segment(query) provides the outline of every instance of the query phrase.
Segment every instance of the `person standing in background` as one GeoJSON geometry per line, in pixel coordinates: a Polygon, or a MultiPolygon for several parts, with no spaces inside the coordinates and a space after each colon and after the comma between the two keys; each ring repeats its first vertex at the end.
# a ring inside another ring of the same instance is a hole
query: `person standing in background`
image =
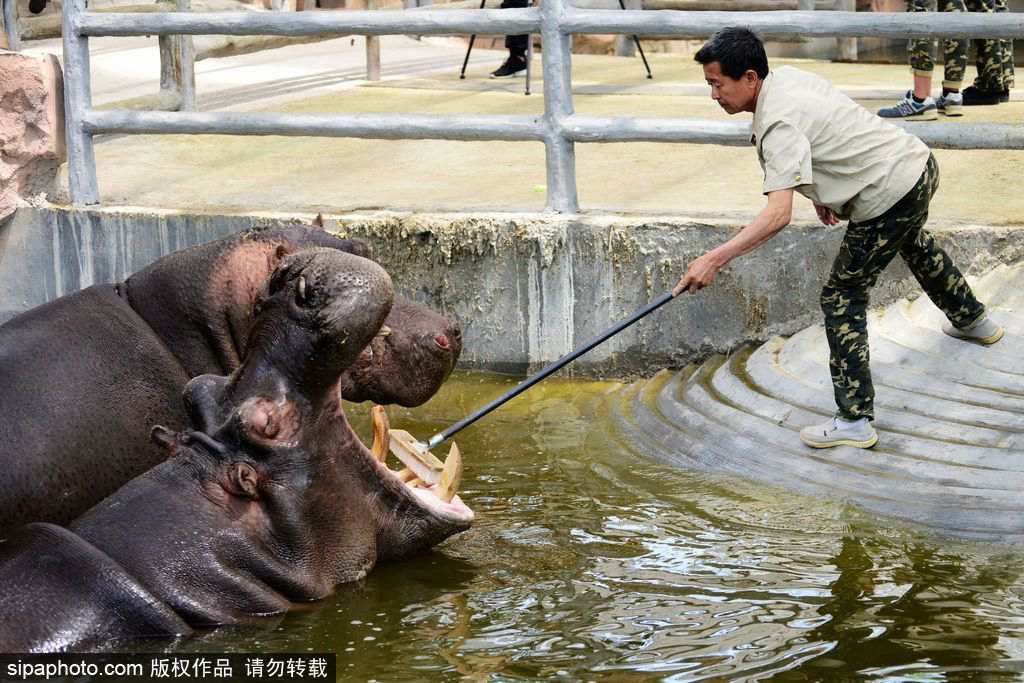
{"type": "MultiPolygon", "coordinates": [[[[506,78],[514,76],[519,73],[525,71],[527,64],[526,56],[529,36],[525,34],[521,35],[510,35],[505,37],[505,45],[509,52],[509,56],[500,67],[490,74],[490,78],[506,78]]],[[[525,8],[529,6],[531,0],[503,0],[499,8],[525,8]]]]}
{"type": "MultiPolygon", "coordinates": [[[[935,64],[932,55],[932,39],[910,39],[908,46],[909,59],[913,77],[913,89],[894,105],[878,110],[878,116],[890,119],[919,120],[935,120],[940,112],[948,116],[961,116],[964,101],[960,90],[964,79],[967,61],[968,43],[967,39],[947,39],[942,42],[944,58],[944,79],[942,85],[942,93],[937,100],[931,97],[932,83],[932,74],[935,64]]],[[[940,11],[945,12],[966,12],[965,0],[907,0],[907,11],[914,12],[940,11]]]]}
{"type": "MultiPolygon", "coordinates": [[[[1012,40],[978,39],[974,41],[976,53],[977,76],[972,86],[963,90],[964,106],[993,105],[1009,100],[1009,91],[1014,83],[1013,54],[1012,40]]],[[[1006,0],[966,0],[967,10],[973,12],[1008,12],[1006,0]]]]}

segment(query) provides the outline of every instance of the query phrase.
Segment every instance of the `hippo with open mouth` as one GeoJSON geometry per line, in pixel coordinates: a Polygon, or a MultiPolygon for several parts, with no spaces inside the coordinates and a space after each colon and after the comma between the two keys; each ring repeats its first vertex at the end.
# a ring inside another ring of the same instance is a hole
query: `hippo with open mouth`
{"type": "MultiPolygon", "coordinates": [[[[149,441],[149,428],[157,422],[179,431],[187,419],[179,397],[187,380],[205,373],[227,375],[240,366],[255,325],[254,304],[270,276],[285,258],[310,248],[324,248],[367,256],[365,243],[340,239],[322,230],[298,225],[273,229],[255,229],[165,256],[121,283],[95,285],[27,312],[0,326],[0,474],[0,540],[12,528],[35,520],[66,524],[131,479],[161,461],[165,455],[149,441]]],[[[422,305],[397,296],[383,325],[342,374],[340,387],[346,400],[417,406],[432,397],[452,371],[462,348],[458,324],[422,305]]]]}
{"type": "Polygon", "coordinates": [[[377,336],[391,308],[393,293],[389,276],[371,261],[330,249],[308,249],[285,257],[258,297],[256,322],[248,337],[248,351],[241,366],[228,377],[203,375],[187,383],[184,397],[195,428],[179,432],[156,426],[151,437],[169,458],[128,483],[65,528],[47,523],[28,524],[0,545],[0,652],[83,650],[119,639],[187,634],[196,626],[242,623],[288,610],[293,604],[325,598],[338,584],[363,578],[378,560],[399,558],[434,545],[470,526],[474,515],[455,493],[462,462],[456,448],[435,477],[412,478],[395,472],[361,442],[348,424],[341,401],[342,376],[377,336]]]}

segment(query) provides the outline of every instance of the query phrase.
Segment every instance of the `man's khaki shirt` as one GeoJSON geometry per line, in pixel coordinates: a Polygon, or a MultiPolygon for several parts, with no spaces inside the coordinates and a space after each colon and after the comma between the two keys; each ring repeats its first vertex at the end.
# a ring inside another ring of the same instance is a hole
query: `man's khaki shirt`
{"type": "Polygon", "coordinates": [[[929,148],[916,137],[874,115],[834,88],[824,78],[785,65],[770,72],[761,85],[752,124],[753,139],[765,176],[763,193],[792,188],[815,203],[830,208],[841,218],[863,222],[879,216],[898,202],[919,181],[930,153],[929,148]]]}

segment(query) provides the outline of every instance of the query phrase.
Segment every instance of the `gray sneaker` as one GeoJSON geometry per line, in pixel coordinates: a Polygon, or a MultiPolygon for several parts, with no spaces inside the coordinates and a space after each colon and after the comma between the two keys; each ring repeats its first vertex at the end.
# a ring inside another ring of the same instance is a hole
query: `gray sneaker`
{"type": "Polygon", "coordinates": [[[963,115],[963,95],[960,93],[949,93],[940,96],[935,102],[938,112],[946,116],[954,117],[963,115]]]}
{"type": "Polygon", "coordinates": [[[800,433],[800,439],[804,444],[813,448],[828,448],[843,445],[865,449],[873,447],[878,442],[878,437],[869,419],[865,417],[851,422],[839,417],[834,417],[824,423],[803,428],[800,433]]]}
{"type": "Polygon", "coordinates": [[[918,103],[913,100],[912,91],[907,91],[906,95],[893,106],[880,109],[877,114],[883,118],[895,118],[909,120],[936,120],[938,116],[935,100],[928,96],[923,103],[918,103]]]}
{"type": "Polygon", "coordinates": [[[942,330],[945,334],[958,339],[975,342],[985,345],[990,345],[999,341],[1004,335],[1004,329],[986,315],[966,328],[958,328],[947,322],[943,324],[942,330]]]}

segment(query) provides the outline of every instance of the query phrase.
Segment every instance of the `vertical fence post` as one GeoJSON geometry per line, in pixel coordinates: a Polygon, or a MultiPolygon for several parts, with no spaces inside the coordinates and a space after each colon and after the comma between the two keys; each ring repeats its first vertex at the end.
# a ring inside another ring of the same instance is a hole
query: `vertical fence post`
{"type": "MultiPolygon", "coordinates": [[[[186,35],[161,35],[158,40],[161,60],[161,94],[169,94],[174,101],[174,109],[182,111],[195,111],[195,54],[192,36],[186,35]]],[[[180,12],[190,12],[190,0],[176,0],[176,10],[180,12]]]]}
{"type": "MultiPolygon", "coordinates": [[[[195,72],[195,51],[193,38],[190,34],[177,36],[178,41],[179,62],[181,66],[181,77],[180,86],[182,111],[194,111],[196,107],[195,72]]],[[[176,0],[177,10],[181,12],[191,12],[190,0],[176,0]]]]}
{"type": "Polygon", "coordinates": [[[3,14],[3,20],[8,47],[12,51],[20,51],[20,30],[18,22],[18,14],[16,4],[16,0],[0,0],[2,4],[3,14]]]}
{"type": "MultiPolygon", "coordinates": [[[[849,38],[837,38],[837,61],[852,62],[857,61],[858,56],[857,37],[851,37],[849,38]]],[[[856,0],[834,0],[834,11],[841,11],[856,12],[856,0]]]]}
{"type": "MultiPolygon", "coordinates": [[[[380,56],[380,37],[367,35],[365,40],[366,54],[366,79],[369,81],[378,81],[381,79],[380,56]]],[[[367,0],[367,10],[376,10],[376,0],[367,0]]]]}
{"type": "Polygon", "coordinates": [[[70,200],[74,206],[81,206],[100,203],[96,179],[96,169],[92,135],[85,131],[83,125],[83,115],[91,106],[90,63],[89,57],[88,38],[79,34],[79,21],[85,10],[86,0],[66,0],[63,9],[62,33],[65,61],[64,65],[66,138],[70,200]]]}
{"type": "Polygon", "coordinates": [[[543,0],[540,7],[542,46],[543,82],[545,110],[544,116],[547,183],[547,209],[563,213],[576,213],[578,209],[575,169],[575,156],[573,143],[564,136],[562,129],[562,119],[573,114],[571,87],[571,35],[561,29],[561,19],[569,9],[566,0],[543,0]]]}

